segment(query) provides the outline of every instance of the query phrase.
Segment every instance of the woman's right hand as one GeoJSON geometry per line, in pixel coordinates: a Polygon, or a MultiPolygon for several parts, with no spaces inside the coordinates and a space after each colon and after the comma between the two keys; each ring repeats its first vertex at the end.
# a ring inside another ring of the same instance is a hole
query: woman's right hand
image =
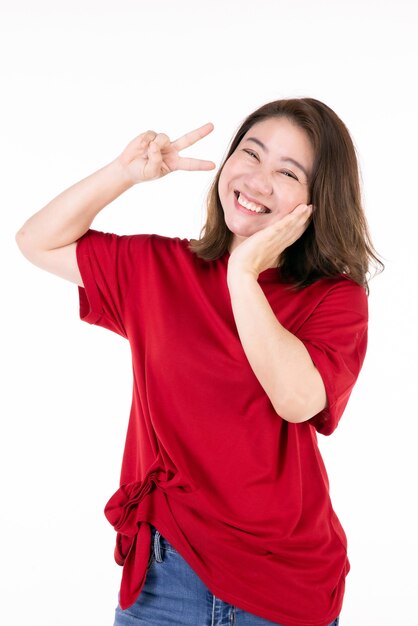
{"type": "Polygon", "coordinates": [[[180,151],[192,145],[209,134],[214,129],[213,124],[207,123],[201,127],[184,135],[175,141],[171,142],[168,136],[162,133],[157,133],[153,131],[148,131],[139,135],[129,143],[120,155],[118,159],[133,184],[156,179],[176,170],[201,171],[215,169],[215,162],[179,156],[180,151]]]}

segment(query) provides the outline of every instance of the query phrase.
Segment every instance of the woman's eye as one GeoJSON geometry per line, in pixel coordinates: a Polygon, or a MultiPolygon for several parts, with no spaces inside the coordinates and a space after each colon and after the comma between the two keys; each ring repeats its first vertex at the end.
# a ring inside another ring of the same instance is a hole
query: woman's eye
{"type": "Polygon", "coordinates": [[[287,176],[292,178],[296,180],[298,180],[298,179],[295,175],[290,172],[286,171],[282,171],[281,173],[287,175],[287,176]]]}
{"type": "MultiPolygon", "coordinates": [[[[258,160],[258,156],[256,153],[249,149],[243,149],[243,153],[244,152],[250,156],[258,160]]],[[[299,180],[294,174],[288,171],[283,171],[279,172],[290,178],[292,178],[297,181],[299,180]]]]}

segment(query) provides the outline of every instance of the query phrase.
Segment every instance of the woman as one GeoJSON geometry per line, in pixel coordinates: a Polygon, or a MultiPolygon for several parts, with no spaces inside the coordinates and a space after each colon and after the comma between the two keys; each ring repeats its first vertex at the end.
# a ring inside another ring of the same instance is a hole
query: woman
{"type": "Polygon", "coordinates": [[[133,397],[119,488],[104,509],[117,534],[115,560],[124,567],[115,625],[209,624],[323,626],[338,623],[349,565],[345,534],[331,505],[326,471],[317,444],[316,431],[329,436],[338,424],[365,357],[367,338],[367,274],[370,260],[379,264],[369,237],[361,204],[357,161],[351,138],[344,124],[330,108],[315,99],[303,98],[271,102],[251,114],[239,129],[209,192],[207,220],[199,241],[153,235],[114,235],[89,228],[97,212],[134,184],[158,178],[178,169],[211,170],[213,162],[180,157],[179,152],[213,131],[210,123],[173,142],[165,135],[149,131],[136,137],[116,160],[59,195],[25,223],[15,238],[28,260],[79,285],[80,319],[116,332],[130,341],[133,364],[133,397]]]}

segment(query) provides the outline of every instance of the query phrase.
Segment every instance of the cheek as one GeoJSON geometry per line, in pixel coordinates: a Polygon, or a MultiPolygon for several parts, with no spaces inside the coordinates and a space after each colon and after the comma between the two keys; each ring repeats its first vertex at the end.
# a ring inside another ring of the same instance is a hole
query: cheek
{"type": "Polygon", "coordinates": [[[307,203],[309,199],[309,192],[307,188],[296,183],[288,182],[287,184],[282,181],[280,188],[277,192],[277,197],[283,201],[283,211],[289,212],[295,208],[298,204],[307,203]]]}
{"type": "Polygon", "coordinates": [[[225,195],[223,179],[222,174],[221,175],[218,182],[218,194],[222,204],[224,197],[224,195],[225,195]]]}
{"type": "Polygon", "coordinates": [[[282,185],[280,189],[276,189],[276,195],[277,201],[276,205],[277,219],[281,219],[293,211],[298,205],[308,203],[308,196],[305,190],[293,188],[289,185],[282,185]]]}
{"type": "Polygon", "coordinates": [[[228,187],[229,183],[243,170],[242,166],[237,159],[235,153],[229,157],[229,159],[225,163],[222,169],[220,176],[220,183],[222,183],[224,189],[228,187]]]}
{"type": "Polygon", "coordinates": [[[218,185],[218,193],[222,201],[222,197],[226,194],[228,190],[228,186],[230,178],[229,167],[225,166],[222,171],[219,178],[218,185]]]}

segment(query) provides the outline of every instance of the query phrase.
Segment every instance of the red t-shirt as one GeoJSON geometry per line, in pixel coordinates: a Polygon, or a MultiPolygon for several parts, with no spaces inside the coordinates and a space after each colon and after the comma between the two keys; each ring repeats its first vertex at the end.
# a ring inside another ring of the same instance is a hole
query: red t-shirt
{"type": "Polygon", "coordinates": [[[109,499],[104,512],[117,531],[115,558],[123,567],[120,597],[122,609],[134,604],[144,584],[149,556],[152,524],[174,546],[215,596],[241,609],[286,626],[326,626],[340,614],[348,565],[346,537],[330,502],[328,478],[317,444],[316,430],[328,436],[336,428],[363,363],[367,340],[367,297],[363,288],[344,276],[321,280],[295,293],[282,283],[276,268],[261,272],[258,281],[280,323],[303,342],[325,383],[329,407],[307,422],[292,425],[278,415],[252,370],[241,345],[233,315],[226,278],[229,253],[215,261],[205,261],[190,251],[187,239],[150,235],[118,235],[89,229],[77,243],[77,260],[85,288],[79,287],[80,319],[118,333],[131,343],[133,371],[133,394],[119,490],[109,499]]]}

